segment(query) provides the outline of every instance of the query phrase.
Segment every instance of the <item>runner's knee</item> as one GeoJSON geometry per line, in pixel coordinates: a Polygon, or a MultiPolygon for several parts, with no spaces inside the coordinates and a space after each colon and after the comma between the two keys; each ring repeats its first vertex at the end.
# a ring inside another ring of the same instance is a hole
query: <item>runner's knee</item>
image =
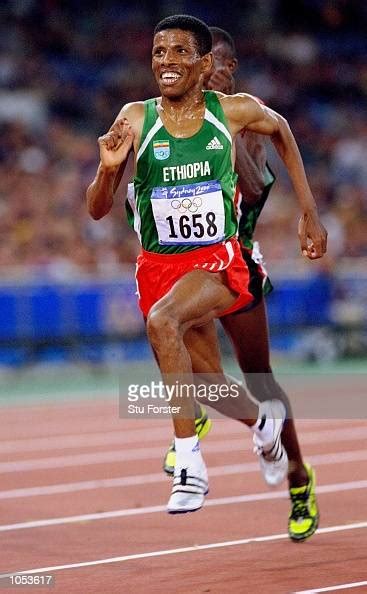
{"type": "Polygon", "coordinates": [[[278,399],[282,401],[286,408],[287,416],[291,416],[291,406],[288,397],[276,380],[270,368],[266,372],[260,373],[246,373],[245,376],[246,384],[252,394],[258,401],[262,401],[272,399],[278,399]]]}
{"type": "Polygon", "coordinates": [[[147,320],[147,332],[149,340],[154,349],[157,351],[161,350],[163,344],[164,348],[169,348],[172,343],[176,343],[180,335],[180,331],[179,322],[172,312],[166,307],[162,307],[158,305],[154,305],[149,312],[147,320]]]}

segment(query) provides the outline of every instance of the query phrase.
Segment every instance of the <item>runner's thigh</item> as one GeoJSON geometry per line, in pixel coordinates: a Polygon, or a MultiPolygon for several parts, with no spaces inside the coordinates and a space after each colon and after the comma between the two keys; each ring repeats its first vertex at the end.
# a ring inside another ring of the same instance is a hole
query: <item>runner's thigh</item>
{"type": "Polygon", "coordinates": [[[150,312],[149,317],[155,313],[165,314],[174,318],[180,325],[183,332],[193,326],[199,326],[207,323],[214,318],[221,312],[231,307],[239,296],[226,285],[226,279],[224,273],[212,273],[202,270],[195,270],[186,274],[178,280],[168,293],[153,306],[150,312]]]}
{"type": "Polygon", "coordinates": [[[241,369],[245,373],[257,373],[268,372],[270,368],[269,344],[268,329],[265,300],[264,299],[254,308],[250,310],[236,314],[236,313],[220,318],[223,327],[233,343],[241,369]]]}

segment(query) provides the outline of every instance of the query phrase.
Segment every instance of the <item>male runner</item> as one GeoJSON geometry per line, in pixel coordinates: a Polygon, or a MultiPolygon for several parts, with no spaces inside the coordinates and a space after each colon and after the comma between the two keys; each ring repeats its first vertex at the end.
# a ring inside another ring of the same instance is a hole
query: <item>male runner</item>
{"type": "MultiPolygon", "coordinates": [[[[298,197],[317,229],[307,249],[320,255],[325,247],[320,239],[322,231],[313,217],[315,206],[295,140],[284,118],[245,95],[230,96],[202,90],[203,80],[212,69],[211,35],[207,25],[193,17],[179,15],[162,20],[155,29],[152,57],[152,68],[162,97],[125,105],[108,133],[99,139],[101,161],[95,178],[87,192],[88,209],[92,217],[98,219],[108,213],[113,203],[113,191],[132,148],[135,155],[135,172],[134,183],[139,231],[143,248],[138,260],[137,278],[140,308],[147,319],[147,333],[166,383],[173,386],[176,374],[191,374],[193,369],[186,342],[202,342],[212,355],[216,353],[213,369],[222,372],[213,319],[240,309],[253,299],[247,289],[248,274],[236,238],[237,222],[233,205],[236,177],[233,170],[234,153],[231,139],[243,128],[270,136],[288,171],[298,197]],[[211,150],[215,139],[216,149],[211,150]]],[[[176,456],[172,493],[167,508],[170,513],[194,511],[202,506],[208,489],[207,473],[195,430],[193,397],[178,402],[180,413],[173,415],[176,456]]],[[[285,414],[285,406],[277,399],[257,406],[249,399],[246,405],[245,423],[253,429],[257,447],[269,458],[283,452],[279,437],[285,414]]]]}
{"type": "MultiPolygon", "coordinates": [[[[266,151],[263,137],[255,133],[248,132],[236,136],[236,157],[235,170],[238,174],[238,189],[236,195],[236,204],[239,220],[239,237],[243,257],[247,264],[250,274],[249,288],[255,300],[244,310],[220,318],[221,323],[233,343],[241,369],[251,392],[259,401],[275,398],[282,400],[287,409],[287,415],[282,432],[282,442],[287,453],[289,462],[288,475],[289,489],[292,507],[289,517],[288,527],[290,538],[296,541],[304,540],[312,535],[317,528],[319,516],[315,494],[315,473],[311,466],[303,462],[288,398],[273,376],[270,364],[269,342],[265,299],[262,297],[272,291],[272,286],[262,265],[262,259],[257,242],[252,242],[257,221],[274,183],[275,178],[266,161],[266,151]]],[[[211,27],[213,42],[214,69],[205,84],[206,88],[230,94],[234,93],[235,82],[233,76],[238,64],[234,41],[228,32],[216,27],[211,27]]],[[[208,433],[211,423],[202,405],[196,420],[196,430],[200,440],[208,433]]],[[[168,475],[173,473],[175,457],[174,440],[165,457],[163,468],[168,475]]],[[[194,366],[208,372],[208,358],[200,353],[190,350],[190,355],[194,362],[194,366]]],[[[274,465],[263,468],[264,477],[270,485],[274,483],[274,465]]],[[[302,250],[308,241],[305,235],[305,212],[300,222],[300,236],[302,250]]],[[[209,405],[216,409],[216,402],[209,405]]],[[[264,458],[260,456],[260,463],[263,464],[264,458]]]]}

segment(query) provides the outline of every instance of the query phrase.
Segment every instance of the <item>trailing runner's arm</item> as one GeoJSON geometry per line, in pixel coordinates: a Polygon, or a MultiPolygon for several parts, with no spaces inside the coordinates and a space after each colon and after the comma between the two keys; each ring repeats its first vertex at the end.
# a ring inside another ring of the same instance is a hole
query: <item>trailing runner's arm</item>
{"type": "Polygon", "coordinates": [[[251,132],[246,131],[237,135],[235,140],[236,146],[236,153],[235,170],[238,175],[238,181],[244,202],[252,206],[261,198],[264,188],[264,180],[266,161],[266,151],[264,139],[261,135],[251,132]]]}
{"type": "Polygon", "coordinates": [[[250,131],[270,136],[273,143],[287,170],[292,182],[302,213],[299,229],[299,237],[303,255],[307,256],[311,259],[320,258],[326,251],[327,233],[319,218],[316,204],[307,180],[301,156],[295,139],[287,121],[280,114],[261,104],[248,94],[239,94],[231,96],[225,96],[220,99],[231,128],[233,137],[243,128],[250,131]]]}

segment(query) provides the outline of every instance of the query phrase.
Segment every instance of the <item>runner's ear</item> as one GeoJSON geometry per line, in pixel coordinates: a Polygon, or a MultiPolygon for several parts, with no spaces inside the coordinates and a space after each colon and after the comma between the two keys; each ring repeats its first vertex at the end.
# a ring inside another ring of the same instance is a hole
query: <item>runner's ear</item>
{"type": "Polygon", "coordinates": [[[210,75],[213,69],[214,63],[213,53],[211,52],[210,52],[201,57],[201,71],[204,76],[206,76],[210,75]]]}
{"type": "Polygon", "coordinates": [[[231,73],[233,74],[237,69],[238,65],[238,61],[236,58],[232,58],[228,63],[228,67],[231,73]]]}

